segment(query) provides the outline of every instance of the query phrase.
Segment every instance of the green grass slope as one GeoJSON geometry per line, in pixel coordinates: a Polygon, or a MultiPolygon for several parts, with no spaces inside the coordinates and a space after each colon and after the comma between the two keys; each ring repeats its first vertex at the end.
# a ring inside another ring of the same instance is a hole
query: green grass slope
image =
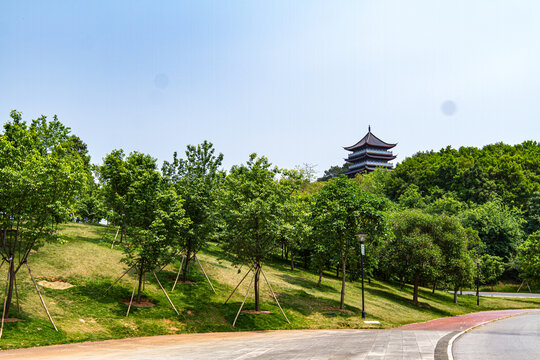
{"type": "MultiPolygon", "coordinates": [[[[287,264],[277,262],[266,264],[264,269],[291,323],[285,322],[268,289],[262,284],[262,310],[271,310],[271,314],[241,314],[234,329],[231,324],[246,292],[249,277],[225,306],[225,300],[248,269],[244,266],[239,274],[217,246],[211,246],[198,256],[216,288],[217,294],[213,293],[197,266],[191,268],[190,277],[196,284],[179,284],[173,292],[171,289],[179,262],[167,266],[158,276],[181,315],[176,315],[153,278],[148,277],[143,295],[157,305],[147,308],[132,308],[129,317],[125,317],[127,306],[120,300],[129,299],[135,280],[133,276],[126,276],[106,294],[103,293],[126,268],[121,262],[122,250],[110,248],[110,240],[101,241],[105,227],[66,223],[61,230],[62,237],[69,241],[64,244],[47,244],[28,259],[38,280],[64,280],[76,286],[64,290],[41,288],[41,292],[59,331],[55,332],[48,320],[28,274],[23,267],[17,276],[21,313],[14,304],[9,316],[25,320],[6,323],[0,345],[2,349],[140,336],[202,332],[279,329],[366,328],[361,318],[361,283],[346,283],[346,311],[338,311],[340,281],[330,275],[325,276],[321,288],[317,287],[317,276],[301,269],[290,271],[287,264]]],[[[366,304],[367,320],[380,320],[382,329],[448,316],[483,310],[540,307],[540,299],[510,299],[482,298],[480,307],[476,307],[476,299],[471,296],[460,297],[458,305],[452,303],[452,295],[442,291],[432,292],[428,289],[420,289],[421,307],[412,305],[412,289],[406,285],[402,290],[391,284],[377,281],[366,284],[366,304]]],[[[253,309],[253,291],[251,291],[244,309],[253,309]]],[[[5,268],[1,268],[0,275],[6,278],[5,268]]]]}

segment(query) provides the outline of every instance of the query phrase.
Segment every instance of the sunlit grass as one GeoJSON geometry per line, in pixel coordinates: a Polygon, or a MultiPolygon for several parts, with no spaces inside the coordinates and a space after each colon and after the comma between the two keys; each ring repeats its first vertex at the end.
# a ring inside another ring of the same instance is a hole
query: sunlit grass
{"type": "MultiPolygon", "coordinates": [[[[249,275],[226,306],[224,301],[248,269],[244,266],[240,273],[231,264],[218,246],[214,244],[198,256],[218,293],[213,293],[196,264],[192,264],[189,278],[198,284],[182,284],[170,291],[180,259],[165,268],[158,276],[181,315],[176,315],[154,279],[147,276],[144,295],[157,305],[150,308],[132,308],[129,317],[124,316],[128,307],[120,301],[130,297],[135,278],[129,274],[106,294],[105,290],[127,267],[121,262],[122,252],[118,248],[110,249],[114,230],[109,231],[108,239],[101,240],[106,227],[77,224],[65,224],[60,230],[65,243],[47,244],[30,257],[29,262],[36,277],[49,280],[61,279],[77,286],[64,290],[41,288],[44,299],[60,332],[55,332],[48,320],[26,270],[22,268],[17,278],[22,309],[20,314],[13,305],[10,316],[26,320],[22,322],[7,323],[0,344],[1,349],[127,337],[198,332],[272,329],[367,328],[361,317],[361,289],[359,283],[346,283],[346,311],[339,311],[340,280],[326,273],[321,287],[316,287],[318,276],[302,269],[291,271],[286,263],[277,260],[264,265],[264,269],[291,323],[287,325],[261,277],[262,309],[273,313],[259,315],[241,314],[235,329],[231,325],[249,284],[249,275]]],[[[452,303],[452,294],[442,291],[420,290],[420,308],[412,304],[412,289],[407,285],[401,290],[398,286],[378,281],[366,282],[366,310],[368,320],[379,320],[383,329],[441,317],[491,309],[526,308],[540,307],[540,299],[516,299],[482,298],[480,307],[476,307],[476,299],[471,296],[460,297],[458,305],[452,303]]],[[[253,309],[253,290],[244,308],[253,309]]],[[[0,279],[6,279],[5,269],[1,269],[0,279]]]]}

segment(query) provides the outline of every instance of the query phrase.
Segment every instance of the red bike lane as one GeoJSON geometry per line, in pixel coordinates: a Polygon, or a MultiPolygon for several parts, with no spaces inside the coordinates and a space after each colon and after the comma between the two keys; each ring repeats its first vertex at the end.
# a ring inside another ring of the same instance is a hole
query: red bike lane
{"type": "Polygon", "coordinates": [[[530,312],[538,312],[540,309],[519,309],[515,310],[509,310],[487,311],[449,317],[437,319],[425,322],[405,325],[395,329],[404,330],[425,330],[448,331],[463,331],[487,322],[525,313],[530,312]]]}

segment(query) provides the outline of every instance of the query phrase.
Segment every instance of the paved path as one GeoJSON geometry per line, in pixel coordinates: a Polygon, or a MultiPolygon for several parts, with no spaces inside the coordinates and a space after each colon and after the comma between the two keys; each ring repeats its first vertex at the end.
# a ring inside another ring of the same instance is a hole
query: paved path
{"type": "MultiPolygon", "coordinates": [[[[536,293],[519,293],[497,292],[480,292],[480,296],[499,297],[513,297],[534,298],[540,298],[540,294],[536,293]]],[[[476,296],[476,292],[474,291],[463,291],[463,295],[472,295],[476,296]]]]}
{"type": "Polygon", "coordinates": [[[57,359],[61,360],[74,359],[90,360],[103,359],[109,360],[130,359],[136,360],[209,359],[215,360],[232,359],[343,359],[388,360],[403,359],[427,360],[440,359],[439,355],[446,353],[446,345],[450,337],[464,327],[469,327],[485,321],[520,313],[515,311],[483,312],[430,321],[389,330],[305,330],[194,334],[163,336],[94,342],[5,351],[0,352],[0,359],[33,359],[40,360],[57,359]]]}
{"type": "Polygon", "coordinates": [[[422,330],[457,331],[462,331],[486,322],[504,318],[529,312],[538,312],[540,309],[526,310],[520,309],[518,310],[511,310],[489,311],[479,312],[456,316],[437,319],[426,322],[406,325],[399,328],[405,330],[422,330]]]}
{"type": "Polygon", "coordinates": [[[455,342],[453,348],[453,352],[455,360],[511,359],[523,360],[540,358],[540,312],[521,315],[486,324],[470,331],[458,338],[455,342]]]}

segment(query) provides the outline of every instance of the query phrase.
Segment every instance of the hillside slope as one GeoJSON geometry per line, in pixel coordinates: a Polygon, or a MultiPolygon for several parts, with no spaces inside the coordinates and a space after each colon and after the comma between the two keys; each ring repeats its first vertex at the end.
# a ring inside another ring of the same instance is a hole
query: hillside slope
{"type": "MultiPolygon", "coordinates": [[[[171,288],[180,261],[166,267],[158,276],[180,314],[176,315],[154,279],[147,276],[144,294],[156,306],[145,308],[132,308],[129,317],[125,317],[128,306],[120,301],[129,299],[135,279],[127,275],[105,295],[104,291],[127,269],[121,261],[122,251],[116,247],[111,249],[110,240],[101,240],[106,227],[77,224],[66,224],[61,227],[62,238],[68,243],[46,245],[31,256],[29,262],[38,281],[64,281],[76,286],[64,290],[41,287],[41,292],[59,331],[54,331],[47,318],[26,269],[21,269],[17,278],[19,290],[21,313],[17,313],[17,305],[12,306],[11,316],[25,320],[6,323],[0,345],[2,349],[94,340],[177,333],[275,329],[359,328],[366,327],[361,318],[361,283],[348,283],[346,291],[346,311],[338,311],[340,280],[330,275],[325,276],[321,287],[317,288],[317,276],[301,269],[290,271],[287,264],[278,262],[266,264],[264,269],[291,323],[286,323],[266,287],[262,284],[262,310],[270,310],[270,314],[241,314],[234,329],[231,324],[247,290],[248,281],[244,282],[226,306],[225,301],[247,269],[243,267],[240,272],[232,266],[218,246],[213,245],[198,256],[216,288],[217,294],[213,293],[204,276],[195,265],[191,269],[189,278],[197,284],[179,284],[173,292],[171,288]]],[[[458,305],[452,304],[452,295],[441,291],[421,290],[421,307],[411,304],[412,290],[407,286],[401,290],[394,285],[378,281],[366,285],[366,304],[367,320],[379,320],[383,329],[441,317],[491,309],[540,308],[540,299],[508,299],[482,298],[480,307],[476,307],[476,299],[471,296],[461,297],[458,305]]],[[[252,291],[244,309],[251,309],[253,304],[252,291]]],[[[5,268],[1,268],[0,276],[6,277],[5,268]]]]}

